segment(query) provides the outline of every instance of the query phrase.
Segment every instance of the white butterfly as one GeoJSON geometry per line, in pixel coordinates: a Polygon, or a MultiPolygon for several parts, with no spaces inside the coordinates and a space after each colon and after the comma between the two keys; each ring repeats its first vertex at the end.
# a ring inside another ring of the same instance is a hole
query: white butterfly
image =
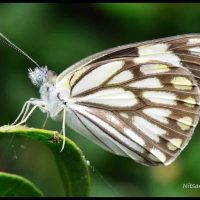
{"type": "MultiPolygon", "coordinates": [[[[16,126],[25,123],[35,109],[39,107],[42,112],[46,113],[53,119],[62,119],[63,123],[62,128],[62,132],[65,137],[65,124],[96,143],[106,150],[118,155],[127,156],[144,165],[168,165],[173,162],[188,143],[199,120],[199,104],[200,100],[199,83],[200,72],[199,68],[200,62],[200,34],[189,34],[121,46],[98,53],[76,63],[57,76],[45,67],[41,67],[31,58],[2,35],[1,36],[2,40],[22,53],[33,61],[38,66],[33,70],[29,70],[29,76],[33,84],[40,88],[40,99],[32,98],[25,103],[22,111],[14,123],[16,126]],[[23,116],[20,122],[15,124],[23,116]],[[29,108],[33,105],[32,109],[29,108]]],[[[62,150],[65,144],[63,139],[62,150]]]]}

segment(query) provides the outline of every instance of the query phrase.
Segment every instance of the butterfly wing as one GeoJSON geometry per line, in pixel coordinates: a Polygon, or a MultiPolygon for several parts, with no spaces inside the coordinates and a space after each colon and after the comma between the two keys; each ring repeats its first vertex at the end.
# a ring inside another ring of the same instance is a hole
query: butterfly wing
{"type": "Polygon", "coordinates": [[[198,83],[199,71],[200,35],[184,35],[128,45],[119,47],[99,53],[86,59],[71,67],[60,75],[57,80],[57,86],[60,90],[70,89],[70,99],[63,97],[66,101],[74,102],[69,105],[71,112],[68,122],[73,129],[91,139],[105,149],[119,155],[128,156],[140,163],[147,165],[167,165],[174,161],[189,141],[199,120],[199,104],[200,100],[198,83]]]}

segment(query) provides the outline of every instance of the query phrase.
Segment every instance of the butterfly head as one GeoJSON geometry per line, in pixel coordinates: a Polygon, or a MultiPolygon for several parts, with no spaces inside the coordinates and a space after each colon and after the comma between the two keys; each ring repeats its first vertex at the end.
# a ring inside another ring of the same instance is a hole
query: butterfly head
{"type": "Polygon", "coordinates": [[[60,111],[62,102],[58,99],[57,95],[56,86],[55,88],[56,78],[57,76],[53,71],[49,70],[46,66],[44,67],[37,67],[34,69],[29,69],[29,77],[34,85],[40,88],[39,90],[40,96],[40,100],[42,101],[43,105],[44,106],[40,109],[44,112],[48,112],[49,116],[56,119],[58,117],[57,114],[60,111]]]}
{"type": "Polygon", "coordinates": [[[44,84],[48,82],[52,84],[56,83],[55,82],[56,75],[45,66],[46,67],[36,67],[34,70],[30,69],[29,70],[29,77],[31,80],[31,81],[35,86],[40,87],[44,84]]]}

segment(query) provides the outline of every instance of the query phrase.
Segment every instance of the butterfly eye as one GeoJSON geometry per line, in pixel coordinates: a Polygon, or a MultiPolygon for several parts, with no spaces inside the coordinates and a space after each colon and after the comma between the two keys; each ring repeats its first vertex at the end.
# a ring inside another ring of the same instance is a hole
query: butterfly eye
{"type": "Polygon", "coordinates": [[[42,73],[38,73],[36,76],[36,79],[35,79],[38,84],[38,85],[42,85],[43,83],[43,81],[44,77],[42,73]]]}
{"type": "Polygon", "coordinates": [[[47,77],[47,73],[48,71],[46,67],[44,68],[40,68],[36,67],[38,68],[33,69],[35,70],[29,69],[29,76],[33,84],[39,87],[45,82],[47,77]]]}

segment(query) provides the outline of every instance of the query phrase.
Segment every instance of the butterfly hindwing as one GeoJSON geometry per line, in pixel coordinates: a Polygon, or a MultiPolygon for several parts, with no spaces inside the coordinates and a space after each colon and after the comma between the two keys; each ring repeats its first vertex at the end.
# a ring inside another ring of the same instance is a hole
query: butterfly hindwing
{"type": "Polygon", "coordinates": [[[57,86],[62,92],[66,88],[70,88],[70,92],[69,97],[73,103],[70,108],[71,112],[71,127],[91,139],[90,136],[101,146],[111,152],[117,154],[130,157],[143,164],[149,165],[170,164],[182,151],[189,141],[199,120],[200,99],[198,81],[199,77],[200,49],[200,35],[186,35],[126,45],[102,52],[85,59],[74,65],[60,75],[57,80],[57,86]]]}

